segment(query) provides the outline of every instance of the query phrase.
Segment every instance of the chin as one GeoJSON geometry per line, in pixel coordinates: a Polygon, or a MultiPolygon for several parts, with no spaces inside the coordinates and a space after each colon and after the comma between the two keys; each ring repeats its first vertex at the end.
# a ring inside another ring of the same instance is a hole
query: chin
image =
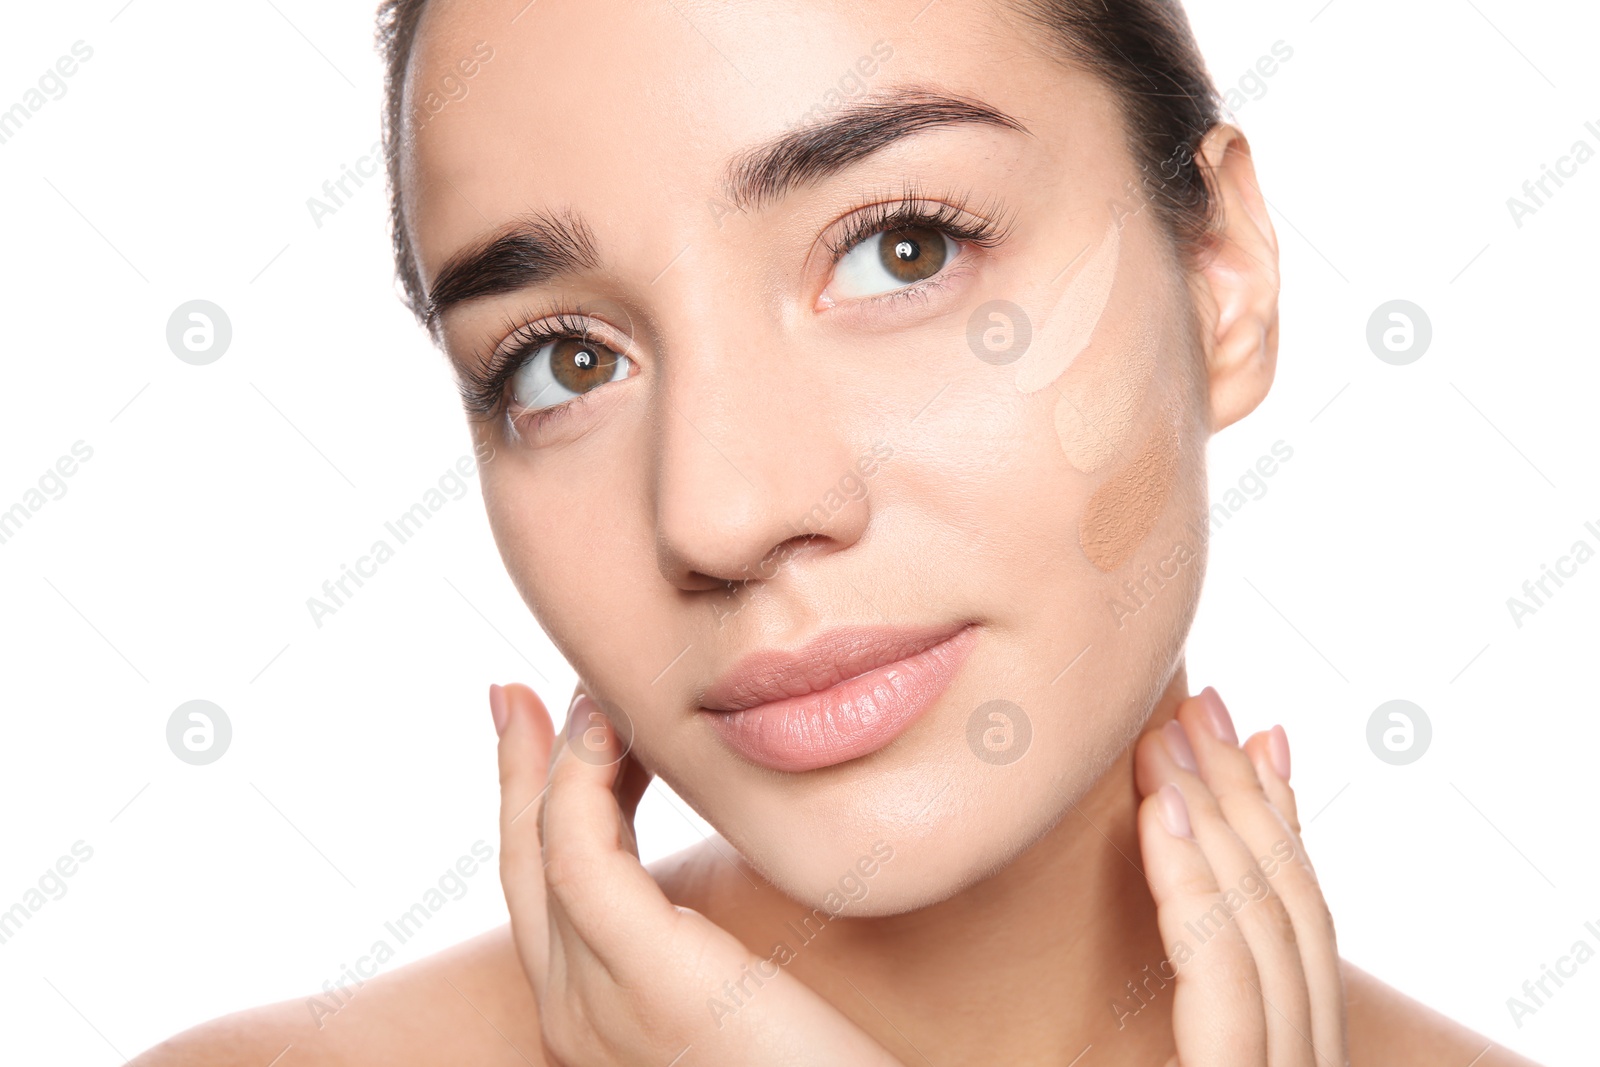
{"type": "MultiPolygon", "coordinates": [[[[700,781],[738,782],[739,796],[684,796],[765,879],[807,909],[820,909],[835,917],[882,917],[912,912],[947,900],[1002,871],[1052,829],[1095,784],[1122,751],[1129,717],[1125,708],[1104,707],[1089,719],[1065,715],[1035,725],[1028,752],[1010,765],[974,759],[962,714],[947,726],[941,714],[923,726],[932,727],[868,757],[806,774],[776,776],[756,770],[753,782],[714,774],[696,777],[700,781]]],[[[964,710],[967,704],[958,697],[947,706],[964,710]]]]}

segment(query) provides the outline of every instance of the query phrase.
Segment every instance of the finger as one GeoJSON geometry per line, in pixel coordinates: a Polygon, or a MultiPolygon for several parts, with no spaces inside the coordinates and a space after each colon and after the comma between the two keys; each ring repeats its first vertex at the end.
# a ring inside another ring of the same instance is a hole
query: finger
{"type": "MultiPolygon", "coordinates": [[[[633,821],[636,815],[637,807],[654,776],[637,759],[631,748],[631,736],[623,741],[629,749],[620,767],[613,791],[624,818],[624,824],[631,840],[633,821]]],[[[581,679],[575,687],[573,700],[575,704],[579,696],[587,695],[581,679]]],[[[637,847],[631,849],[637,856],[637,847]]],[[[579,724],[586,727],[590,724],[579,724]]]]}
{"type": "MultiPolygon", "coordinates": [[[[1207,779],[1202,777],[1184,726],[1175,720],[1143,739],[1136,753],[1136,765],[1145,781],[1176,782],[1186,799],[1193,830],[1220,886],[1220,906],[1193,922],[1198,937],[1221,926],[1236,926],[1244,937],[1259,976],[1255,992],[1264,1014],[1270,1063],[1275,1067],[1313,1067],[1310,999],[1290,915],[1263,874],[1254,855],[1229,819],[1207,779]]],[[[1248,761],[1238,753],[1244,775],[1255,776],[1248,761]]],[[[1256,803],[1261,815],[1271,815],[1263,798],[1256,803]]],[[[1178,713],[1180,720],[1192,710],[1181,706],[1178,713]]],[[[1210,737],[1216,747],[1230,744],[1210,737]]]]}
{"type": "Polygon", "coordinates": [[[898,1062],[819,995],[771,961],[757,957],[737,939],[694,910],[674,906],[625,845],[624,834],[649,777],[642,764],[625,758],[617,732],[597,701],[580,689],[552,758],[542,821],[550,922],[550,980],[557,998],[541,997],[546,1038],[586,1051],[596,1042],[614,1054],[618,1043],[641,1061],[666,1062],[691,1042],[702,1062],[755,1062],[751,1050],[783,1047],[796,1055],[784,1062],[889,1067],[898,1062]],[[728,983],[755,981],[761,995],[708,1028],[708,997],[724,997],[728,983]],[[651,1023],[641,1027],[641,1010],[651,1023]]]}
{"type": "Polygon", "coordinates": [[[671,933],[677,913],[629,848],[631,831],[626,827],[616,793],[623,760],[616,732],[594,698],[581,693],[570,710],[568,725],[554,757],[542,814],[544,875],[553,921],[562,925],[561,938],[577,937],[610,969],[641,958],[641,949],[658,944],[671,933]]]}
{"type": "Polygon", "coordinates": [[[516,943],[525,968],[537,990],[542,985],[547,957],[546,907],[540,843],[538,833],[538,803],[544,793],[553,729],[549,716],[536,694],[525,685],[515,684],[490,687],[491,709],[500,733],[498,756],[501,799],[500,822],[501,848],[500,862],[501,878],[516,943]]]}
{"type": "Polygon", "coordinates": [[[1178,786],[1169,782],[1148,793],[1139,807],[1138,820],[1144,871],[1157,907],[1158,925],[1168,959],[1161,977],[1176,976],[1172,1022],[1178,1057],[1184,1067],[1256,1067],[1267,1063],[1267,1034],[1262,1003],[1250,986],[1259,982],[1254,959],[1237,924],[1227,921],[1212,929],[1205,943],[1199,943],[1191,928],[1224,904],[1211,864],[1194,836],[1184,795],[1178,786]]]}
{"type": "Polygon", "coordinates": [[[638,805],[654,776],[631,752],[621,762],[615,790],[618,804],[627,823],[630,827],[636,815],[638,805]]]}
{"type": "Polygon", "coordinates": [[[1279,812],[1298,839],[1302,832],[1298,817],[1296,795],[1288,786],[1290,774],[1290,756],[1286,733],[1281,725],[1276,725],[1270,730],[1252,735],[1243,746],[1257,772],[1257,777],[1268,799],[1279,812]]]}
{"type": "Polygon", "coordinates": [[[1310,1013],[1306,1037],[1314,1051],[1317,1063],[1343,1065],[1347,1043],[1342,976],[1332,918],[1298,833],[1285,814],[1295,812],[1292,790],[1277,768],[1287,766],[1287,740],[1276,754],[1269,746],[1277,742],[1268,733],[1251,747],[1263,760],[1224,739],[1235,735],[1230,715],[1215,689],[1208,689],[1178,713],[1196,753],[1200,775],[1215,794],[1226,819],[1254,857],[1292,929],[1310,1013]]]}

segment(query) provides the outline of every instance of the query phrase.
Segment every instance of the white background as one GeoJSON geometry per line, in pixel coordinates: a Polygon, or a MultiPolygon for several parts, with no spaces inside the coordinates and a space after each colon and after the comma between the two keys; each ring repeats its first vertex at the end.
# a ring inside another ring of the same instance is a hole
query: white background
{"type": "MultiPolygon", "coordinates": [[[[497,848],[493,734],[483,692],[490,681],[526,680],[563,709],[573,680],[505,579],[473,484],[318,630],[304,604],[470,448],[446,367],[394,298],[379,181],[315,226],[305,202],[374,143],[380,90],[368,2],[108,0],[10,5],[0,43],[0,109],[12,105],[79,39],[94,55],[0,151],[5,316],[0,509],[13,505],[79,439],[94,455],[0,552],[4,685],[0,778],[0,908],[10,907],[79,839],[94,855],[0,952],[0,1060],[111,1065],[184,1027],[240,1007],[310,993],[341,971],[480,838],[497,848]],[[168,715],[195,697],[217,702],[233,721],[232,749],[214,766],[186,766],[165,745],[168,715]],[[182,364],[166,347],[167,316],[195,297],[221,304],[234,326],[230,350],[210,367],[182,364]]],[[[1279,439],[1294,456],[1218,534],[1189,662],[1194,685],[1218,684],[1245,730],[1286,723],[1307,831],[1348,959],[1492,1038],[1548,1063],[1592,1062],[1600,960],[1590,963],[1518,1029],[1504,1002],[1600,921],[1594,665],[1600,560],[1588,565],[1518,629],[1505,602],[1600,520],[1593,408],[1600,389],[1595,321],[1600,160],[1589,163],[1519,229],[1505,201],[1582,138],[1600,150],[1595,5],[1473,0],[1191,0],[1190,13],[1219,86],[1230,88],[1280,39],[1294,52],[1237,115],[1251,137],[1284,255],[1282,352],[1278,382],[1262,410],[1212,444],[1214,500],[1279,439]],[[1410,767],[1380,763],[1364,739],[1372,709],[1397,696],[1422,705],[1435,728],[1431,750],[1410,767]],[[1409,367],[1380,363],[1364,341],[1369,314],[1395,297],[1421,304],[1434,325],[1431,350],[1409,367]]],[[[398,953],[399,966],[505,920],[492,864],[398,953]]],[[[657,785],[639,819],[647,859],[695,841],[703,825],[657,785]]]]}

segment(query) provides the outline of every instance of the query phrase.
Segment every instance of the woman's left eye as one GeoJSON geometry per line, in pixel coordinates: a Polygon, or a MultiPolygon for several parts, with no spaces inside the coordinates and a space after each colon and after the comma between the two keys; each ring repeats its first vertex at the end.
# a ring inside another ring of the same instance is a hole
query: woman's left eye
{"type": "Polygon", "coordinates": [[[859,242],[839,259],[827,289],[828,294],[836,298],[857,299],[880,295],[924,281],[936,275],[960,251],[957,243],[941,230],[926,226],[910,225],[884,230],[859,242]]]}

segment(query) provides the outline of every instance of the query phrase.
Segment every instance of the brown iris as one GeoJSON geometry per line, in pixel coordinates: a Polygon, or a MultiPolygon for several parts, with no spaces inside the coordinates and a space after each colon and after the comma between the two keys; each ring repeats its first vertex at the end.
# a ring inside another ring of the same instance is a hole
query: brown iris
{"type": "Polygon", "coordinates": [[[932,276],[942,268],[946,260],[946,247],[943,235],[939,230],[921,226],[911,226],[884,231],[879,240],[879,257],[886,270],[896,279],[905,283],[917,282],[932,276]]]}
{"type": "Polygon", "coordinates": [[[617,366],[618,354],[606,347],[585,339],[567,338],[554,343],[550,357],[551,373],[556,382],[574,394],[582,394],[612,380],[617,366]]]}

